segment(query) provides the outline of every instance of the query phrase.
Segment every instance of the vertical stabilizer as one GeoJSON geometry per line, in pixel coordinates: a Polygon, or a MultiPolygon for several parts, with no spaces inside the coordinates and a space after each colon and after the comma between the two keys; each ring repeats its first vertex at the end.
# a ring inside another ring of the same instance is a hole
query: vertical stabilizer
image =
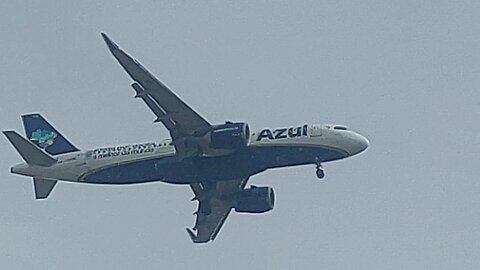
{"type": "Polygon", "coordinates": [[[22,119],[25,130],[26,135],[29,140],[33,143],[39,147],[43,149],[48,153],[52,155],[57,155],[77,151],[79,150],[63,136],[44,118],[39,114],[28,114],[26,115],[22,115],[22,119]]]}

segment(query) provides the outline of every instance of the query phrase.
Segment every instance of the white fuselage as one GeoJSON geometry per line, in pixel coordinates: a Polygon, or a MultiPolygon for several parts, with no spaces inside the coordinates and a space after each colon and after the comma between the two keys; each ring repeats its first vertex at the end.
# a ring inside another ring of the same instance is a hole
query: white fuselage
{"type": "MultiPolygon", "coordinates": [[[[153,159],[158,160],[175,157],[175,148],[169,139],[159,143],[145,143],[96,148],[88,151],[71,153],[58,156],[58,162],[50,167],[32,166],[20,164],[11,168],[12,173],[42,178],[76,182],[89,182],[84,180],[85,176],[100,170],[133,163],[137,163],[153,159]]],[[[333,158],[326,159],[326,161],[348,157],[361,152],[367,148],[369,143],[367,139],[361,135],[349,130],[342,126],[328,125],[318,125],[314,124],[288,128],[270,129],[263,129],[259,132],[251,133],[250,140],[247,148],[252,150],[259,149],[293,149],[297,152],[306,149],[315,149],[339,153],[333,158]]],[[[316,160],[309,160],[300,162],[287,160],[278,165],[269,163],[266,167],[281,167],[316,162],[316,160]]],[[[276,151],[270,151],[267,155],[275,155],[276,151]]],[[[323,161],[320,155],[317,160],[323,161]]],[[[161,181],[165,179],[150,179],[161,181]]],[[[182,162],[181,159],[175,162],[182,162]]]]}

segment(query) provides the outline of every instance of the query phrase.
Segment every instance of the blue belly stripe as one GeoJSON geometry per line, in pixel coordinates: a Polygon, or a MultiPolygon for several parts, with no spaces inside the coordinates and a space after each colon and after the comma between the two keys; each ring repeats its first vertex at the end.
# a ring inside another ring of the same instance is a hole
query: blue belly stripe
{"type": "Polygon", "coordinates": [[[316,147],[290,147],[276,146],[274,147],[251,147],[228,156],[216,157],[198,157],[179,161],[173,157],[135,161],[94,171],[85,175],[81,181],[100,184],[128,184],[143,183],[155,181],[162,181],[171,183],[184,184],[201,181],[216,181],[236,179],[236,178],[250,176],[270,168],[274,168],[310,164],[314,163],[317,157],[323,162],[341,159],[348,156],[339,150],[316,147]]]}

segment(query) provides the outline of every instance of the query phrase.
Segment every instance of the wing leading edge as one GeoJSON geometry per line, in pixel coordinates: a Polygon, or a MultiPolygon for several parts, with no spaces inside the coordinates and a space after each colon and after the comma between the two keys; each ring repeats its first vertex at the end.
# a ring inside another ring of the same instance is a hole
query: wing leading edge
{"type": "Polygon", "coordinates": [[[171,136],[174,143],[180,141],[184,138],[198,134],[206,133],[211,128],[211,124],[197,113],[177,96],[163,83],[154,76],[140,63],[126,53],[104,33],[101,34],[113,56],[117,59],[120,64],[135,82],[131,85],[136,93],[135,97],[142,99],[157,117],[156,122],[162,122],[166,128],[170,131],[171,136]]]}
{"type": "Polygon", "coordinates": [[[236,193],[244,189],[247,183],[248,177],[243,179],[238,179],[213,183],[196,183],[190,185],[195,195],[194,200],[198,200],[198,209],[196,213],[197,216],[195,226],[191,229],[187,228],[187,232],[194,243],[206,243],[215,239],[227,218],[233,207],[233,203],[235,199],[236,193]]]}

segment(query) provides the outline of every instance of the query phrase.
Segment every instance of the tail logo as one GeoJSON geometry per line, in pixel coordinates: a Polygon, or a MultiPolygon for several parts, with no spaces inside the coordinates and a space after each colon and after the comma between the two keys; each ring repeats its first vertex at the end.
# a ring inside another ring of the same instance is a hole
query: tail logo
{"type": "Polygon", "coordinates": [[[30,140],[41,148],[44,149],[50,146],[54,143],[54,140],[57,136],[56,132],[38,129],[34,131],[33,131],[30,137],[30,140]]]}

